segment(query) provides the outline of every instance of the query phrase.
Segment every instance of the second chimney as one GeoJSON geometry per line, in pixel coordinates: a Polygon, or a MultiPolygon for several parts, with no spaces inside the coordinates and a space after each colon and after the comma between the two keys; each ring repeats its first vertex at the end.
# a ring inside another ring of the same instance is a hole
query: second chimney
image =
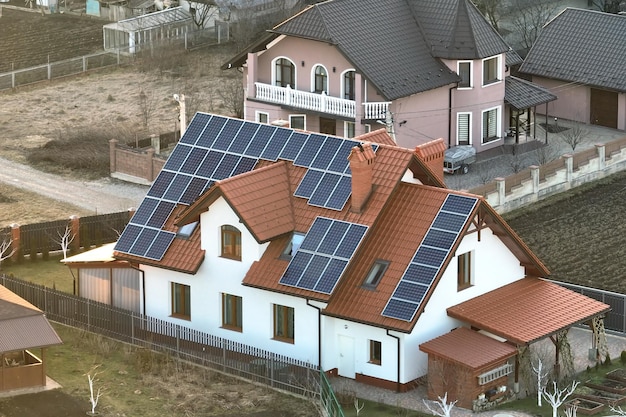
{"type": "Polygon", "coordinates": [[[353,147],[348,157],[349,162],[352,175],[351,176],[352,191],[351,200],[351,211],[358,213],[362,211],[372,191],[373,166],[376,155],[370,143],[367,143],[353,147]]]}

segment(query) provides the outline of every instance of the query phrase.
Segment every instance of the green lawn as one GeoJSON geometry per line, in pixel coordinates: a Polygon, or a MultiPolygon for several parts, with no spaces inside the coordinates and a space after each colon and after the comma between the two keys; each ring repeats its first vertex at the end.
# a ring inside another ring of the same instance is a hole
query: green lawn
{"type": "Polygon", "coordinates": [[[74,277],[71,270],[64,264],[60,261],[63,259],[62,255],[51,254],[48,260],[43,260],[39,257],[33,262],[28,257],[19,262],[10,262],[4,261],[1,266],[0,272],[21,279],[69,293],[73,293],[73,287],[74,277]]]}

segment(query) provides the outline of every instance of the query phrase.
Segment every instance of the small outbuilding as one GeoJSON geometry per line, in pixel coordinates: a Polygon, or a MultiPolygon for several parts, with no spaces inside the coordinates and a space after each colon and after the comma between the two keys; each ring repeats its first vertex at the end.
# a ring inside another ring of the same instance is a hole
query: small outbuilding
{"type": "Polygon", "coordinates": [[[62,344],[61,340],[46,318],[43,312],[5,287],[0,285],[0,391],[5,391],[22,388],[42,386],[46,385],[45,351],[47,347],[62,344]],[[35,348],[40,351],[39,357],[32,352],[35,348]]]}

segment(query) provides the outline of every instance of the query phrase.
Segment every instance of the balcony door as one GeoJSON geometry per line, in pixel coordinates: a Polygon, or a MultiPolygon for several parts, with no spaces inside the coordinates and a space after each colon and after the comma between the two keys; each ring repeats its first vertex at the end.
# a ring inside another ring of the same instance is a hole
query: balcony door
{"type": "Polygon", "coordinates": [[[320,117],[319,122],[320,123],[319,132],[323,134],[336,136],[336,120],[327,118],[320,117]]]}

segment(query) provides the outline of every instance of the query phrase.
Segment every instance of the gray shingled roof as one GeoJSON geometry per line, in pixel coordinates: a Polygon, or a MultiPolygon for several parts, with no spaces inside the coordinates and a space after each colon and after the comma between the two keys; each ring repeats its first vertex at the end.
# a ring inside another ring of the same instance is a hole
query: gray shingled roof
{"type": "Polygon", "coordinates": [[[470,1],[462,0],[408,0],[421,27],[432,48],[432,52],[435,57],[450,59],[481,59],[509,51],[510,47],[485,19],[482,15],[470,1]]]}
{"type": "Polygon", "coordinates": [[[558,98],[544,87],[532,83],[532,82],[513,76],[507,76],[505,79],[505,96],[504,101],[517,110],[521,110],[529,108],[555,100],[558,98]]]}
{"type": "Polygon", "coordinates": [[[528,74],[571,82],[579,82],[593,86],[626,92],[626,16],[572,8],[567,8],[544,27],[521,66],[520,71],[528,74]]]}

